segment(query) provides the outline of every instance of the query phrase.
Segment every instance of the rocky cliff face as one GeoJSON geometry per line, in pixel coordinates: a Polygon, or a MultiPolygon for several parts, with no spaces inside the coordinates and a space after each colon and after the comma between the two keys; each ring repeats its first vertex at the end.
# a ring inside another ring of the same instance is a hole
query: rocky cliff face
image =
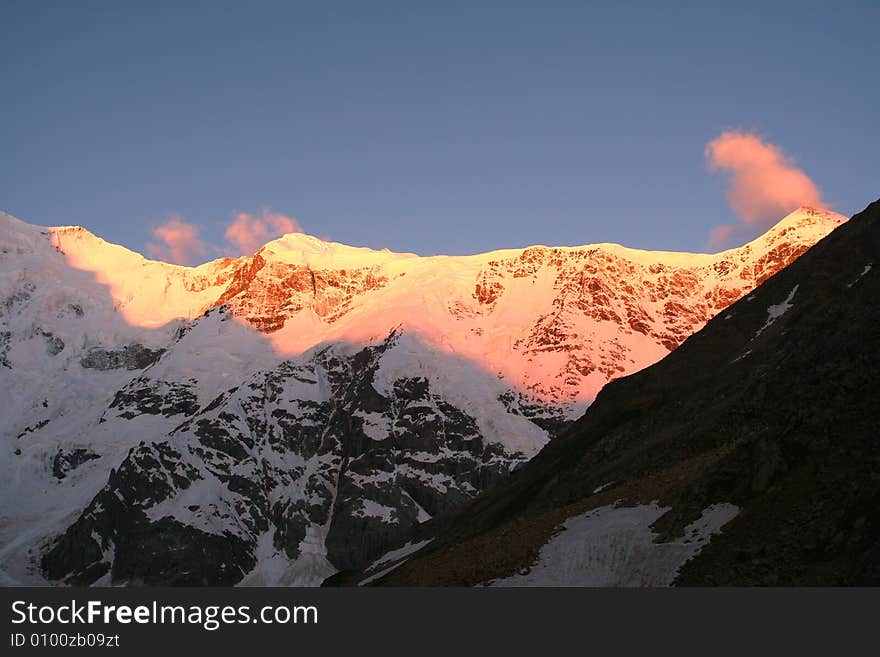
{"type": "MultiPolygon", "coordinates": [[[[202,409],[179,409],[187,417],[162,440],[135,446],[81,515],[41,559],[48,577],[81,584],[104,580],[124,583],[229,584],[243,580],[289,584],[314,583],[313,576],[363,565],[406,537],[424,520],[454,508],[500,479],[526,460],[526,455],[485,439],[476,418],[436,393],[425,376],[379,381],[384,353],[399,347],[399,336],[393,333],[384,341],[349,355],[327,346],[302,359],[286,362],[222,393],[202,409]],[[281,572],[267,573],[265,560],[287,564],[281,572]]],[[[152,399],[134,399],[134,404],[116,404],[124,413],[155,412],[176,406],[161,406],[152,399]]]]}
{"type": "Polygon", "coordinates": [[[336,570],[360,568],[407,539],[430,518],[444,516],[519,468],[582,411],[605,382],[656,361],[732,301],[791,261],[843,220],[834,214],[801,210],[743,248],[712,255],[641,252],[610,244],[568,248],[533,247],[474,256],[428,258],[328,244],[303,235],[285,235],[248,258],[222,259],[192,269],[149,261],[77,228],[43,229],[0,216],[0,389],[10,402],[0,424],[4,457],[1,498],[12,501],[0,510],[0,566],[5,582],[315,584],[336,570]]]}

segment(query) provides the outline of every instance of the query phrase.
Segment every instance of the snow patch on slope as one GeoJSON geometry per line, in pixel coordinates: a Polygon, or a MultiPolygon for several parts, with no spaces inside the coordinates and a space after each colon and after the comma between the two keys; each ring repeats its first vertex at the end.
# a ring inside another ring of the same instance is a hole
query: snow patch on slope
{"type": "Polygon", "coordinates": [[[792,301],[800,285],[795,285],[787,297],[782,303],[769,306],[767,311],[768,313],[768,317],[764,325],[759,329],[755,335],[756,338],[774,323],[778,319],[794,306],[792,301]]]}
{"type": "Polygon", "coordinates": [[[378,559],[365,570],[364,572],[377,571],[358,583],[358,586],[364,586],[384,576],[394,570],[407,561],[410,556],[431,542],[434,539],[429,539],[417,542],[411,542],[395,550],[390,551],[378,559]]]}
{"type": "Polygon", "coordinates": [[[491,582],[491,586],[564,586],[621,587],[668,586],[673,582],[681,566],[699,552],[723,526],[738,514],[739,508],[731,504],[715,504],[704,509],[700,518],[686,527],[683,537],[669,542],[655,543],[657,535],[649,526],[671,509],[653,503],[632,507],[603,506],[567,520],[563,525],[564,530],[541,548],[537,562],[529,572],[491,582]]]}
{"type": "Polygon", "coordinates": [[[850,288],[872,270],[873,263],[867,263],[864,267],[861,273],[851,282],[846,287],[850,288]]]}
{"type": "Polygon", "coordinates": [[[306,531],[306,536],[300,544],[300,557],[291,561],[285,554],[274,547],[273,537],[274,531],[270,530],[261,536],[256,551],[257,563],[253,570],[245,576],[238,586],[249,587],[283,586],[298,587],[318,587],[325,579],[338,572],[327,559],[324,544],[326,529],[311,525],[306,531]]]}

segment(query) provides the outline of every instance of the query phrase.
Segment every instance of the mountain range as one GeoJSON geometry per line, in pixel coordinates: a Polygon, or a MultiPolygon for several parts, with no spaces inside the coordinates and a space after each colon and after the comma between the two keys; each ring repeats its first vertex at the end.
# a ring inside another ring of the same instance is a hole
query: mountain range
{"type": "MultiPolygon", "coordinates": [[[[8,400],[0,421],[0,577],[3,583],[317,585],[335,573],[373,572],[424,547],[429,528],[443,526],[461,510],[490,503],[557,457],[578,476],[564,480],[598,488],[609,502],[622,476],[598,459],[581,457],[575,436],[599,434],[583,428],[608,405],[605,399],[624,388],[628,406],[616,418],[655,398],[650,386],[625,387],[647,366],[692,352],[690,336],[709,322],[743,332],[739,310],[725,310],[757,287],[761,291],[846,218],[820,209],[800,208],[748,245],[714,254],[637,251],[614,244],[528,248],[474,255],[421,257],[325,242],[302,234],[288,234],[243,258],[224,258],[191,268],[148,260],[77,227],[36,227],[0,214],[0,390],[8,400]]],[[[678,521],[659,503],[637,513],[641,524],[665,518],[671,533],[685,520],[702,522],[701,541],[733,517],[735,501],[711,501],[695,521],[691,509],[678,521]]],[[[766,344],[795,313],[785,312],[806,294],[800,287],[767,305],[760,299],[764,322],[753,339],[766,344]]],[[[694,362],[664,377],[664,385],[709,388],[706,379],[718,362],[694,362]]],[[[515,576],[529,559],[510,556],[515,568],[446,578],[437,567],[438,583],[480,581],[515,576]]],[[[637,443],[617,437],[602,446],[602,455],[637,443]]],[[[745,346],[735,362],[751,363],[758,359],[745,346]]],[[[540,536],[525,547],[529,556],[540,548],[540,536]]],[[[689,406],[690,420],[707,414],[689,406]]],[[[651,448],[638,451],[650,462],[651,448]]]]}

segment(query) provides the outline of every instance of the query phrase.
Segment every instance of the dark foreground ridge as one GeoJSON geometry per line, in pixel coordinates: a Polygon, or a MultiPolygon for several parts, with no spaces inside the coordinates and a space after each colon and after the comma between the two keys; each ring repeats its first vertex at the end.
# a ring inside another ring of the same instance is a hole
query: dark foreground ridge
{"type": "MultiPolygon", "coordinates": [[[[671,509],[651,525],[659,542],[675,539],[712,504],[735,504],[741,510],[703,550],[679,570],[676,585],[880,585],[880,396],[876,377],[880,364],[880,200],[826,237],[806,254],[719,315],[658,364],[607,385],[584,416],[511,478],[466,506],[429,545],[377,581],[389,585],[473,585],[526,572],[565,519],[604,505],[628,506],[656,501],[671,509]]],[[[352,583],[360,578],[340,574],[334,583],[352,583]]]]}

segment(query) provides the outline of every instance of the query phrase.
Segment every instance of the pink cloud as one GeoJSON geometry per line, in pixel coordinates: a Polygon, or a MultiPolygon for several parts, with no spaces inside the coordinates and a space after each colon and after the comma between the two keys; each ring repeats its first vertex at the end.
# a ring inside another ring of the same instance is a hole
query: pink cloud
{"type": "Polygon", "coordinates": [[[269,212],[265,210],[259,215],[247,213],[239,213],[225,231],[225,236],[228,241],[236,246],[243,255],[248,255],[252,254],[269,241],[284,234],[304,232],[296,220],[283,214],[269,212]]]}
{"type": "Polygon", "coordinates": [[[199,238],[199,227],[184,221],[179,217],[173,216],[168,221],[152,230],[154,237],[161,241],[161,244],[147,243],[147,251],[153,257],[160,260],[180,264],[190,264],[196,259],[207,254],[207,248],[199,238]]]}
{"type": "Polygon", "coordinates": [[[727,243],[738,226],[735,224],[716,226],[710,233],[709,244],[713,247],[719,247],[727,243]]]}
{"type": "MultiPolygon", "coordinates": [[[[766,142],[754,134],[740,131],[726,131],[706,145],[705,154],[711,171],[724,171],[730,176],[727,197],[731,207],[745,225],[767,227],[799,206],[827,207],[817,186],[778,146],[766,142]]],[[[736,226],[720,226],[713,231],[711,240],[727,241],[736,226]]]]}

